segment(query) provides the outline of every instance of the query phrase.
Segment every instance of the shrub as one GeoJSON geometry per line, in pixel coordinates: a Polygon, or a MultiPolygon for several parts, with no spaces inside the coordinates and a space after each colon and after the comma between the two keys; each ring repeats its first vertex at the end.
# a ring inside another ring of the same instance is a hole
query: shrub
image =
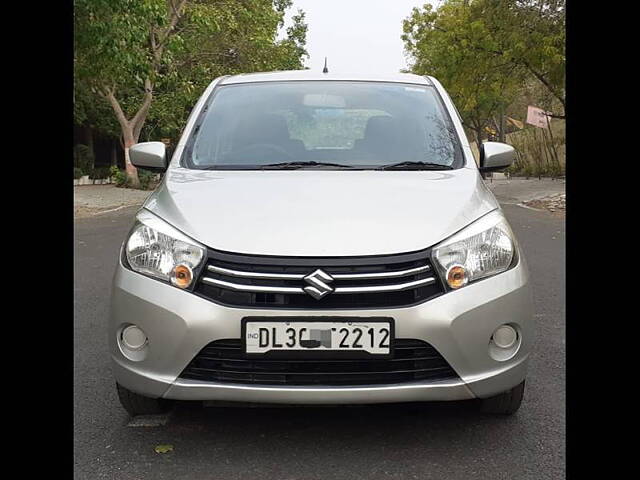
{"type": "MultiPolygon", "coordinates": [[[[118,187],[131,188],[131,183],[127,175],[125,170],[120,170],[116,167],[112,166],[109,171],[114,183],[118,187]]],[[[145,190],[149,190],[155,177],[154,173],[148,170],[138,169],[138,177],[140,185],[140,189],[145,190]]]]}
{"type": "Polygon", "coordinates": [[[138,176],[140,184],[140,188],[143,190],[148,190],[153,179],[154,175],[153,173],[147,170],[139,169],[138,170],[138,176]]]}
{"type": "Polygon", "coordinates": [[[80,179],[83,175],[83,173],[81,169],[76,167],[75,169],[74,167],[74,179],[76,180],[80,179]]]}
{"type": "Polygon", "coordinates": [[[114,181],[117,187],[126,187],[130,183],[128,178],[126,174],[126,172],[120,172],[115,176],[114,181]]]}
{"type": "Polygon", "coordinates": [[[113,180],[116,186],[119,187],[127,186],[129,182],[127,177],[126,172],[120,170],[115,167],[111,167],[111,177],[113,180]]]}

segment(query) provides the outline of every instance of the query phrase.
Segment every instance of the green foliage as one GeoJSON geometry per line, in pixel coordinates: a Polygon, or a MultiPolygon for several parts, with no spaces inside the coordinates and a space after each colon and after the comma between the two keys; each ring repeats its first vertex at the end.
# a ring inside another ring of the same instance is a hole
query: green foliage
{"type": "Polygon", "coordinates": [[[93,172],[94,159],[93,154],[87,145],[79,144],[74,147],[74,167],[80,169],[83,175],[89,175],[93,172]]]}
{"type": "Polygon", "coordinates": [[[81,169],[76,167],[74,169],[74,179],[78,180],[79,179],[83,176],[83,173],[81,169]]]}
{"type": "Polygon", "coordinates": [[[129,180],[125,172],[125,171],[120,170],[116,167],[111,167],[111,177],[117,188],[118,187],[125,187],[129,185],[129,180]]]}
{"type": "Polygon", "coordinates": [[[181,35],[181,50],[175,55],[172,65],[174,73],[166,75],[156,88],[154,98],[142,136],[146,140],[169,137],[175,143],[196,101],[211,81],[218,76],[259,71],[302,69],[304,65],[307,26],[304,21],[304,12],[299,11],[292,18],[292,25],[287,29],[285,38],[277,40],[278,29],[282,27],[286,10],[292,5],[290,0],[236,0],[227,2],[203,2],[192,5],[186,9],[184,23],[194,23],[195,27],[181,35]],[[207,29],[206,19],[215,19],[216,30],[207,29]]]}
{"type": "Polygon", "coordinates": [[[140,184],[140,188],[143,190],[148,190],[152,181],[154,176],[153,172],[151,172],[147,170],[139,169],[138,172],[140,184]]]}
{"type": "Polygon", "coordinates": [[[403,39],[406,51],[413,60],[411,71],[420,74],[433,75],[444,84],[459,110],[466,127],[474,132],[479,142],[486,127],[495,124],[495,118],[512,104],[533,81],[537,82],[561,104],[560,113],[563,114],[564,98],[564,0],[445,0],[436,10],[429,4],[412,10],[411,14],[403,23],[403,39]]]}
{"type": "Polygon", "coordinates": [[[89,125],[93,128],[109,136],[117,138],[121,135],[120,128],[111,108],[104,98],[98,96],[96,92],[92,92],[88,85],[84,82],[76,80],[74,84],[74,122],[78,125],[89,125]]]}
{"type": "Polygon", "coordinates": [[[292,26],[287,29],[285,38],[278,39],[278,30],[283,27],[285,11],[293,5],[290,0],[75,0],[75,100],[74,111],[77,123],[87,122],[99,129],[126,136],[127,125],[117,118],[116,108],[109,104],[106,94],[113,93],[128,123],[137,118],[140,122],[132,127],[135,142],[139,131],[144,139],[170,138],[175,141],[198,97],[216,76],[247,72],[303,68],[307,28],[301,11],[294,15],[292,26]],[[152,100],[149,110],[145,110],[145,99],[150,95],[152,100]],[[181,13],[172,29],[176,10],[181,13]]]}
{"type": "Polygon", "coordinates": [[[469,5],[476,15],[482,17],[487,30],[487,41],[483,48],[488,52],[525,70],[525,72],[538,82],[560,103],[562,108],[555,113],[564,115],[565,49],[565,0],[476,0],[469,5]]]}
{"type": "Polygon", "coordinates": [[[505,109],[513,99],[522,80],[522,73],[514,66],[498,59],[493,55],[484,53],[474,46],[486,41],[487,32],[481,18],[476,18],[471,8],[463,1],[449,0],[436,10],[430,5],[425,5],[422,9],[414,8],[411,15],[403,24],[405,48],[414,60],[412,72],[424,75],[432,75],[439,79],[447,89],[458,109],[465,125],[476,133],[476,141],[480,140],[482,133],[494,115],[505,109]]]}
{"type": "Polygon", "coordinates": [[[75,0],[75,56],[76,78],[80,83],[88,86],[91,91],[96,91],[105,86],[123,88],[132,93],[143,85],[144,78],[155,75],[154,60],[149,54],[148,45],[151,31],[167,25],[167,5],[165,0],[75,0]]]}
{"type": "MultiPolygon", "coordinates": [[[[108,176],[110,176],[117,187],[131,188],[133,186],[125,171],[119,169],[115,166],[111,166],[108,170],[108,176]]],[[[149,190],[153,182],[155,174],[150,171],[142,169],[138,169],[139,184],[139,188],[143,190],[149,190]]],[[[99,179],[103,177],[95,177],[99,179]]]]}

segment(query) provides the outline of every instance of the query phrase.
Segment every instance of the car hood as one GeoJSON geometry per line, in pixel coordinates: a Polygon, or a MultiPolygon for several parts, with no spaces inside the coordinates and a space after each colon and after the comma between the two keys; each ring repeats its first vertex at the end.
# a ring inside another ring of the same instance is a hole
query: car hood
{"type": "Polygon", "coordinates": [[[171,168],[158,188],[143,206],[197,241],[213,249],[238,253],[289,256],[347,256],[401,253],[419,250],[436,244],[498,206],[496,200],[484,184],[477,170],[468,168],[446,171],[361,171],[327,170],[207,171],[171,168]]]}

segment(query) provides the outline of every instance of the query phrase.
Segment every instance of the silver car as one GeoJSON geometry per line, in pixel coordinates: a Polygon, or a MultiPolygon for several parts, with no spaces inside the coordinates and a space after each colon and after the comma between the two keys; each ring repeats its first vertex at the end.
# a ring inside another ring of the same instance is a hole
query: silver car
{"type": "Polygon", "coordinates": [[[220,77],[212,82],[196,105],[169,162],[162,142],[139,143],[130,150],[131,163],[140,168],[166,172],[161,183],[136,215],[135,222],[123,243],[113,283],[109,332],[110,349],[120,402],[131,415],[162,412],[175,400],[301,404],[353,404],[475,399],[484,411],[509,415],[519,408],[523,396],[528,357],[533,341],[532,302],[525,259],[496,199],[484,184],[481,173],[503,169],[513,162],[515,151],[508,145],[488,141],[481,146],[478,167],[453,102],[437,79],[409,74],[364,76],[294,71],[220,77]]]}

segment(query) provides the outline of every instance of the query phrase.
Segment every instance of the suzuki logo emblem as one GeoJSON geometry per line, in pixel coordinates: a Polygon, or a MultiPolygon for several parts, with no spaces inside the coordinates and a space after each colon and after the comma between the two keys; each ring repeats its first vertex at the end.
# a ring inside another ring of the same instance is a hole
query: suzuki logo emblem
{"type": "Polygon", "coordinates": [[[328,274],[320,269],[317,269],[312,273],[304,277],[304,279],[310,286],[304,287],[304,291],[313,297],[317,300],[322,298],[333,291],[333,288],[326,283],[328,282],[332,282],[333,278],[328,274]]]}

